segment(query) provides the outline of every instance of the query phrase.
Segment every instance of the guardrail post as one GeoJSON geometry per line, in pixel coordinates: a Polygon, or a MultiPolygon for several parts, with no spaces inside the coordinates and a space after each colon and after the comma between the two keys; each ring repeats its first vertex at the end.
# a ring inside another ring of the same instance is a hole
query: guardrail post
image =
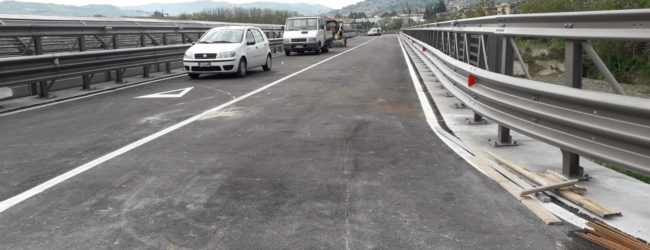
{"type": "Polygon", "coordinates": [[[115,69],[116,75],[116,83],[124,83],[124,79],[123,79],[125,71],[125,69],[117,69],[116,71],[115,69]]]}
{"type": "Polygon", "coordinates": [[[50,90],[53,84],[55,83],[56,79],[55,79],[48,83],[48,81],[43,81],[39,82],[39,90],[40,88],[39,97],[42,98],[49,98],[54,97],[50,95],[50,90]]]}
{"type": "MultiPolygon", "coordinates": [[[[574,88],[582,88],[582,49],[581,41],[575,40],[565,40],[565,79],[568,85],[574,88]]],[[[579,163],[580,158],[578,154],[561,149],[563,157],[563,174],[568,177],[582,177],[584,174],[584,170],[579,163]]]]}
{"type": "Polygon", "coordinates": [[[170,74],[172,73],[171,64],[170,62],[166,62],[165,65],[165,72],[166,74],[170,74]]]}
{"type": "Polygon", "coordinates": [[[579,155],[576,154],[562,149],[562,151],[561,149],[563,159],[562,160],[563,165],[562,172],[564,176],[575,178],[580,178],[584,176],[584,168],[582,168],[579,164],[579,155]]]}
{"type": "Polygon", "coordinates": [[[85,74],[83,75],[82,76],[82,89],[85,90],[90,90],[91,88],[91,82],[94,75],[94,74],[87,75],[85,74]]]}
{"type": "Polygon", "coordinates": [[[151,65],[149,64],[145,65],[143,65],[143,78],[149,78],[150,76],[151,65]]]}

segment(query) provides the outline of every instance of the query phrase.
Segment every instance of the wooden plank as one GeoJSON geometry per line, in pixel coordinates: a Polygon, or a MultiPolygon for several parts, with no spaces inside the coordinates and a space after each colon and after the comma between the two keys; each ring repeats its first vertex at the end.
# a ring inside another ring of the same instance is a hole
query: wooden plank
{"type": "MultiPolygon", "coordinates": [[[[541,174],[541,176],[551,183],[559,182],[569,180],[566,178],[559,178],[553,174],[549,174],[549,172],[554,172],[549,170],[547,173],[541,174]]],[[[582,186],[581,186],[577,184],[572,186],[561,188],[559,189],[566,189],[581,195],[585,194],[587,190],[582,186]]]]}
{"type": "Polygon", "coordinates": [[[624,233],[619,230],[612,227],[602,222],[596,221],[587,221],[587,226],[591,227],[596,234],[599,234],[612,240],[620,244],[632,249],[646,250],[650,250],[650,246],[631,236],[624,233]]]}
{"type": "Polygon", "coordinates": [[[518,173],[527,178],[535,182],[539,185],[548,185],[549,183],[538,175],[534,173],[529,171],[522,167],[518,165],[513,163],[506,159],[500,156],[495,154],[488,150],[484,150],[484,152],[495,159],[502,164],[518,173]]]}
{"type": "MultiPolygon", "coordinates": [[[[602,206],[594,202],[583,196],[568,190],[564,189],[555,190],[558,194],[568,200],[577,204],[577,205],[586,209],[601,217],[605,218],[613,216],[622,216],[622,213],[602,206]]],[[[486,153],[505,165],[506,166],[529,179],[538,183],[541,185],[548,185],[549,180],[533,172],[529,171],[524,168],[505,159],[487,150],[484,150],[486,153]]]]}
{"type": "Polygon", "coordinates": [[[523,189],[511,181],[510,179],[506,178],[490,166],[488,162],[480,156],[474,156],[469,158],[473,163],[487,173],[490,178],[494,180],[503,188],[510,193],[539,218],[545,223],[549,225],[553,225],[562,224],[562,220],[557,217],[549,211],[542,207],[540,203],[534,200],[529,196],[520,196],[519,194],[523,189]]]}
{"type": "Polygon", "coordinates": [[[583,232],[577,231],[576,234],[581,237],[608,249],[623,250],[633,250],[633,249],[626,247],[615,242],[604,237],[599,236],[590,232],[583,232]]]}
{"type": "Polygon", "coordinates": [[[619,211],[615,211],[611,209],[602,206],[581,195],[575,193],[568,190],[563,190],[559,189],[561,190],[556,190],[557,193],[564,198],[572,202],[581,207],[582,207],[599,216],[605,218],[613,216],[622,216],[622,213],[619,211]]]}
{"type": "Polygon", "coordinates": [[[558,182],[542,186],[539,186],[523,190],[520,194],[521,196],[531,194],[558,189],[558,188],[567,187],[575,184],[579,181],[577,180],[567,180],[569,181],[558,182]]]}
{"type": "MultiPolygon", "coordinates": [[[[535,187],[531,184],[522,179],[518,176],[510,171],[502,167],[498,164],[494,163],[495,164],[489,164],[490,167],[497,171],[504,176],[521,187],[521,188],[530,189],[535,187]]],[[[550,202],[551,198],[545,194],[543,193],[539,193],[537,197],[542,201],[545,202],[550,202]]],[[[512,194],[516,196],[518,195],[516,194],[512,194]]]]}
{"type": "Polygon", "coordinates": [[[563,223],[562,220],[557,217],[552,213],[543,207],[540,202],[533,199],[525,199],[520,201],[527,207],[538,217],[547,224],[550,225],[559,225],[563,223]]]}

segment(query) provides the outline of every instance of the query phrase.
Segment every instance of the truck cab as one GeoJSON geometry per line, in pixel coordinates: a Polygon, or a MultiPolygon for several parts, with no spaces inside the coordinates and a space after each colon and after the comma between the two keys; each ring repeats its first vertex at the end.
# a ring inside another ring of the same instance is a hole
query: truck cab
{"type": "Polygon", "coordinates": [[[303,53],[306,51],[312,51],[319,55],[322,52],[327,52],[332,46],[334,38],[334,33],[329,30],[337,28],[337,22],[333,20],[328,20],[323,17],[294,17],[289,19],[288,18],[284,27],[283,40],[283,45],[286,56],[289,56],[291,52],[303,53]]]}

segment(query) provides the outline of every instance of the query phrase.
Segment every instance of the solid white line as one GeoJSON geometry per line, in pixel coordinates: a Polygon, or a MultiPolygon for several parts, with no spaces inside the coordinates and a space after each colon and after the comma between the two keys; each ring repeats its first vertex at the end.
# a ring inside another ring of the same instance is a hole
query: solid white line
{"type": "MultiPolygon", "coordinates": [[[[400,38],[397,37],[399,43],[402,51],[405,62],[407,65],[411,79],[419,99],[425,115],[425,118],[430,127],[439,138],[449,147],[466,160],[470,164],[474,164],[467,159],[471,156],[467,152],[458,145],[457,145],[443,135],[440,131],[442,129],[438,123],[438,119],[436,116],[425,95],[424,90],[420,84],[417,74],[414,69],[414,67],[408,59],[409,57],[400,38]]],[[[482,172],[480,169],[475,166],[473,166],[477,169],[482,172]]]]}
{"type": "Polygon", "coordinates": [[[15,196],[0,202],[0,213],[58,184],[114,158],[141,146],[160,137],[185,126],[199,119],[203,116],[210,113],[218,111],[267,89],[297,75],[313,68],[365,45],[375,40],[376,38],[325,59],[308,67],[282,78],[244,95],[194,116],[153,134],[125,146],[117,150],[89,162],[36,186],[15,196]]]}
{"type": "MultiPolygon", "coordinates": [[[[398,38],[406,62],[411,76],[411,78],[416,90],[425,114],[426,119],[432,129],[437,136],[454,151],[463,158],[466,162],[485,175],[488,176],[484,171],[473,163],[473,161],[469,160],[470,155],[462,147],[446,137],[445,132],[437,122],[436,116],[428,102],[423,89],[420,84],[413,67],[408,59],[408,55],[405,50],[405,46],[402,42],[402,39],[398,38]]],[[[564,220],[580,228],[586,228],[586,220],[581,218],[561,207],[553,203],[543,203],[538,201],[541,205],[552,213],[564,220]]]]}

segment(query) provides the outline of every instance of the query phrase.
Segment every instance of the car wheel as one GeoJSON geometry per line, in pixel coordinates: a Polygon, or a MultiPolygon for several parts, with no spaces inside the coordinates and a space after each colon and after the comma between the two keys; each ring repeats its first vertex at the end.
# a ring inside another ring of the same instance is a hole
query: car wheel
{"type": "Polygon", "coordinates": [[[290,56],[290,50],[285,50],[285,54],[286,56],[290,56]]]}
{"type": "Polygon", "coordinates": [[[267,55],[266,61],[265,65],[262,66],[263,70],[266,71],[270,71],[272,67],[272,59],[271,55],[267,55]]]}
{"type": "Polygon", "coordinates": [[[245,77],[247,73],[247,63],[245,59],[243,57],[240,61],[238,69],[236,73],[237,76],[241,77],[245,77]]]}
{"type": "Polygon", "coordinates": [[[192,73],[188,73],[189,78],[194,79],[198,79],[200,74],[192,73]]]}

